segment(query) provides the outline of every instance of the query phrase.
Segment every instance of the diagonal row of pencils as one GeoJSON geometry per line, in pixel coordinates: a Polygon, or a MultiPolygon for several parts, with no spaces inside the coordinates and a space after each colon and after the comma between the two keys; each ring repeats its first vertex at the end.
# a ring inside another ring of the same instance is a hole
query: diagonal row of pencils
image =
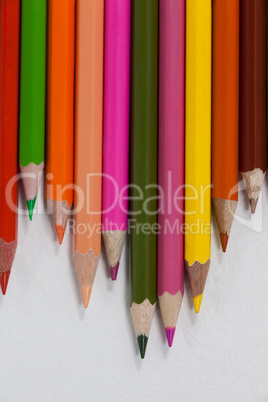
{"type": "Polygon", "coordinates": [[[109,0],[0,0],[0,274],[2,291],[5,295],[17,244],[18,178],[22,180],[31,221],[44,166],[46,149],[46,196],[48,213],[52,215],[60,245],[63,240],[67,222],[73,206],[74,260],[84,304],[88,305],[101,250],[101,235],[104,242],[112,280],[116,280],[124,241],[129,228],[131,237],[131,271],[132,291],[131,312],[142,359],[144,357],[157,298],[159,302],[169,346],[172,342],[184,292],[184,267],[188,273],[195,309],[199,313],[210,262],[211,218],[211,197],[215,209],[223,251],[225,252],[238,200],[238,161],[240,153],[240,167],[253,214],[256,208],[266,169],[266,110],[267,6],[265,0],[109,0]]]}

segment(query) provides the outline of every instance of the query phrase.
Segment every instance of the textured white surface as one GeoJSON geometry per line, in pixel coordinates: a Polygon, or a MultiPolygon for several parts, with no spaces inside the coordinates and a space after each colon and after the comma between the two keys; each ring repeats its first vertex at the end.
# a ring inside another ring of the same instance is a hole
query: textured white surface
{"type": "MultiPolygon", "coordinates": [[[[268,277],[268,184],[265,180],[263,194],[263,205],[259,204],[256,216],[249,221],[250,213],[245,193],[240,193],[238,215],[247,221],[248,228],[236,221],[233,227],[226,256],[220,250],[218,234],[213,216],[212,262],[200,315],[195,315],[187,281],[185,295],[172,350],[168,349],[158,307],[155,315],[145,360],[141,361],[130,317],[129,304],[130,296],[127,250],[125,246],[117,283],[110,282],[105,260],[101,258],[88,311],[83,308],[76,274],[72,262],[71,234],[65,237],[62,247],[57,246],[56,236],[51,220],[45,215],[35,215],[32,224],[26,216],[19,218],[19,245],[6,297],[0,297],[0,402],[87,401],[134,401],[231,402],[268,402],[268,324],[267,301],[268,277]]],[[[42,190],[38,198],[38,210],[44,207],[42,190]]],[[[19,197],[23,206],[23,197],[19,197]]]]}

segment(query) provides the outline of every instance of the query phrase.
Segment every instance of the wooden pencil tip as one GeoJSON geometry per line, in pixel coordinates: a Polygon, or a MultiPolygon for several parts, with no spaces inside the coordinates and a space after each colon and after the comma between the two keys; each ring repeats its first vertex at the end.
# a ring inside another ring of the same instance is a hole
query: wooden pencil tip
{"type": "Polygon", "coordinates": [[[7,294],[6,293],[7,288],[10,275],[10,271],[3,273],[1,277],[1,287],[3,295],[7,294]]]}
{"type": "Polygon", "coordinates": [[[255,213],[258,201],[258,197],[257,199],[251,198],[249,202],[250,202],[251,209],[251,213],[253,214],[255,213]]]}
{"type": "Polygon", "coordinates": [[[174,327],[166,327],[165,330],[168,343],[169,347],[172,347],[175,331],[176,328],[174,327]]]}
{"type": "Polygon", "coordinates": [[[34,207],[35,207],[36,197],[32,200],[27,200],[27,206],[29,214],[29,217],[32,222],[34,207]]]}
{"type": "Polygon", "coordinates": [[[117,277],[119,266],[119,261],[114,267],[110,267],[110,270],[111,280],[114,281],[118,278],[117,277]]]}
{"type": "Polygon", "coordinates": [[[139,335],[137,339],[138,339],[138,343],[140,352],[141,358],[144,359],[146,351],[148,341],[148,337],[145,335],[139,335]]]}
{"type": "Polygon", "coordinates": [[[203,295],[204,294],[202,294],[198,296],[194,298],[193,297],[193,301],[196,313],[199,313],[202,301],[203,295]]]}
{"type": "Polygon", "coordinates": [[[81,288],[81,292],[84,306],[86,309],[88,306],[89,302],[92,288],[88,286],[81,288]]]}
{"type": "Polygon", "coordinates": [[[222,250],[225,254],[226,251],[229,237],[227,233],[220,233],[221,244],[222,246],[222,250]]]}
{"type": "Polygon", "coordinates": [[[59,244],[61,245],[62,243],[65,231],[65,230],[62,225],[56,224],[55,223],[55,228],[57,233],[59,244]]]}

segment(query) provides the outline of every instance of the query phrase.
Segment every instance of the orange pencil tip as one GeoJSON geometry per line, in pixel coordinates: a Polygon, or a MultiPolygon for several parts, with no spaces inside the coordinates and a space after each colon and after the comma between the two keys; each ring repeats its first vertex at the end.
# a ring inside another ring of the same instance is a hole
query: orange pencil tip
{"type": "Polygon", "coordinates": [[[222,249],[224,253],[226,252],[229,236],[226,234],[228,233],[221,233],[220,236],[222,248],[222,249]]]}
{"type": "Polygon", "coordinates": [[[57,234],[60,246],[62,243],[65,231],[65,229],[61,226],[63,225],[60,225],[56,224],[55,227],[57,234]]]}
{"type": "Polygon", "coordinates": [[[250,199],[251,213],[253,214],[255,213],[258,201],[258,197],[256,200],[253,198],[250,199]]]}
{"type": "Polygon", "coordinates": [[[86,287],[81,288],[82,297],[84,305],[85,308],[89,307],[88,306],[91,294],[91,290],[92,288],[88,286],[86,287]]]}
{"type": "Polygon", "coordinates": [[[10,271],[3,273],[1,277],[1,287],[3,295],[7,294],[6,293],[7,288],[10,275],[10,271]]]}

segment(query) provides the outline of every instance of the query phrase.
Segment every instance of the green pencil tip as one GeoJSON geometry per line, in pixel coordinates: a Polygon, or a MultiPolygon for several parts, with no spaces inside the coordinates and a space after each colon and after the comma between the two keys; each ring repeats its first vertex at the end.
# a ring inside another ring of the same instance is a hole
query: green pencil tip
{"type": "Polygon", "coordinates": [[[138,339],[139,348],[140,352],[141,358],[144,359],[147,345],[148,340],[147,336],[143,335],[139,335],[137,339],[138,339]]]}
{"type": "Polygon", "coordinates": [[[36,197],[32,200],[27,200],[27,204],[29,215],[30,220],[32,221],[34,208],[35,207],[36,197]]]}

